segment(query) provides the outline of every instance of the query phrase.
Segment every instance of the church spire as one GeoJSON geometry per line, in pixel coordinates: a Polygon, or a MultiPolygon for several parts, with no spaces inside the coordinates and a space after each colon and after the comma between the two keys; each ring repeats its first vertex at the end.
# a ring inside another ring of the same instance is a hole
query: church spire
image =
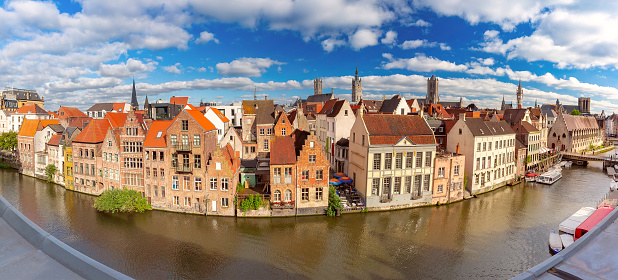
{"type": "Polygon", "coordinates": [[[358,78],[358,67],[356,64],[355,78],[358,78]]]}
{"type": "Polygon", "coordinates": [[[135,80],[133,79],[132,95],[131,100],[131,106],[135,109],[133,110],[137,110],[139,109],[139,105],[137,100],[136,91],[135,80]]]}

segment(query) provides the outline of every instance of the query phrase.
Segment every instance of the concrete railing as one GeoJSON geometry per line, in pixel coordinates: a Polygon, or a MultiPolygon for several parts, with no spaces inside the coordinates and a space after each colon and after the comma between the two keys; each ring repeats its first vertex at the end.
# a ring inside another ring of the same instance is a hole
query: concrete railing
{"type": "Polygon", "coordinates": [[[560,252],[534,267],[512,278],[512,280],[532,280],[536,279],[541,275],[545,273],[549,270],[577,253],[590,242],[614,222],[618,217],[618,210],[614,210],[602,220],[590,231],[580,238],[574,243],[560,252]]]}
{"type": "Polygon", "coordinates": [[[78,275],[87,279],[133,279],[125,275],[96,261],[65,244],[42,229],[26,217],[0,195],[0,217],[23,238],[33,246],[78,275]]]}

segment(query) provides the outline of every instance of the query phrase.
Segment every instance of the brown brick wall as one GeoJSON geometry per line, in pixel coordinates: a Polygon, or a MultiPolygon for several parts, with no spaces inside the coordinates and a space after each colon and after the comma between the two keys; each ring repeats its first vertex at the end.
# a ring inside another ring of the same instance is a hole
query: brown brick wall
{"type": "Polygon", "coordinates": [[[221,149],[217,149],[213,154],[211,160],[208,162],[206,178],[206,182],[204,185],[204,189],[207,194],[207,203],[206,207],[208,215],[214,215],[235,216],[235,211],[234,198],[236,194],[236,188],[239,178],[239,168],[234,168],[225,157],[221,149]],[[222,190],[222,178],[228,178],[228,190],[222,190]],[[210,182],[211,178],[215,178],[217,183],[216,190],[211,189],[210,182]],[[222,198],[227,198],[228,207],[223,207],[222,198]],[[217,163],[220,163],[220,169],[217,171],[217,163]],[[213,201],[216,202],[216,210],[213,206],[213,201]]]}
{"type": "Polygon", "coordinates": [[[324,151],[320,145],[316,135],[309,135],[303,146],[299,156],[297,158],[297,172],[296,176],[297,180],[296,194],[297,208],[325,208],[328,203],[329,162],[324,151]],[[309,188],[309,200],[302,200],[302,188],[309,188]],[[316,194],[317,189],[322,189],[322,200],[316,200],[316,194]],[[302,170],[308,171],[309,175],[308,180],[302,180],[302,170]],[[317,180],[316,173],[319,169],[322,171],[322,180],[317,180]],[[309,155],[315,155],[316,159],[315,163],[309,162],[309,155]],[[311,147],[311,142],[313,142],[313,147],[311,147]]]}
{"type": "Polygon", "coordinates": [[[34,137],[17,136],[18,144],[17,148],[22,169],[22,173],[30,176],[34,176],[34,163],[35,159],[34,152],[34,137]]]}
{"type": "Polygon", "coordinates": [[[97,154],[100,154],[102,142],[94,144],[90,143],[83,143],[73,142],[73,153],[75,186],[75,190],[91,194],[100,195],[104,189],[103,184],[98,175],[98,171],[102,163],[100,156],[99,157],[99,165],[97,165],[97,154]],[[85,156],[85,151],[89,150],[88,157],[85,156]],[[92,166],[94,166],[95,174],[92,174],[92,166]],[[88,167],[88,173],[86,173],[85,167],[88,167]],[[81,168],[82,164],[84,167],[83,173],[81,168]],[[90,155],[94,152],[94,158],[90,155]]]}

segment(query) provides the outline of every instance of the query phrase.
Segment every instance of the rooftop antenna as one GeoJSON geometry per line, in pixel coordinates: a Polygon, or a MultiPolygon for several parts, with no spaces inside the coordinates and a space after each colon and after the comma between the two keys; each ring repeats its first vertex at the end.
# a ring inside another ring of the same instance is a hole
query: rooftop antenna
{"type": "Polygon", "coordinates": [[[254,90],[254,100],[257,100],[257,87],[255,87],[254,90]]]}

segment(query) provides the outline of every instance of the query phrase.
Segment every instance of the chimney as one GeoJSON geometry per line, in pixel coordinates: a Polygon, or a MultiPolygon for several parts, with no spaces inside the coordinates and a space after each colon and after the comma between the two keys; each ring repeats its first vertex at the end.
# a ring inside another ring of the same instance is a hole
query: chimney
{"type": "Polygon", "coordinates": [[[459,142],[456,147],[456,152],[454,153],[459,154],[460,150],[460,147],[459,142]]]}
{"type": "Polygon", "coordinates": [[[267,100],[267,96],[265,96],[265,100],[267,100]]]}
{"type": "Polygon", "coordinates": [[[465,121],[466,119],[466,114],[464,113],[460,113],[459,116],[459,120],[461,120],[465,121]]]}

